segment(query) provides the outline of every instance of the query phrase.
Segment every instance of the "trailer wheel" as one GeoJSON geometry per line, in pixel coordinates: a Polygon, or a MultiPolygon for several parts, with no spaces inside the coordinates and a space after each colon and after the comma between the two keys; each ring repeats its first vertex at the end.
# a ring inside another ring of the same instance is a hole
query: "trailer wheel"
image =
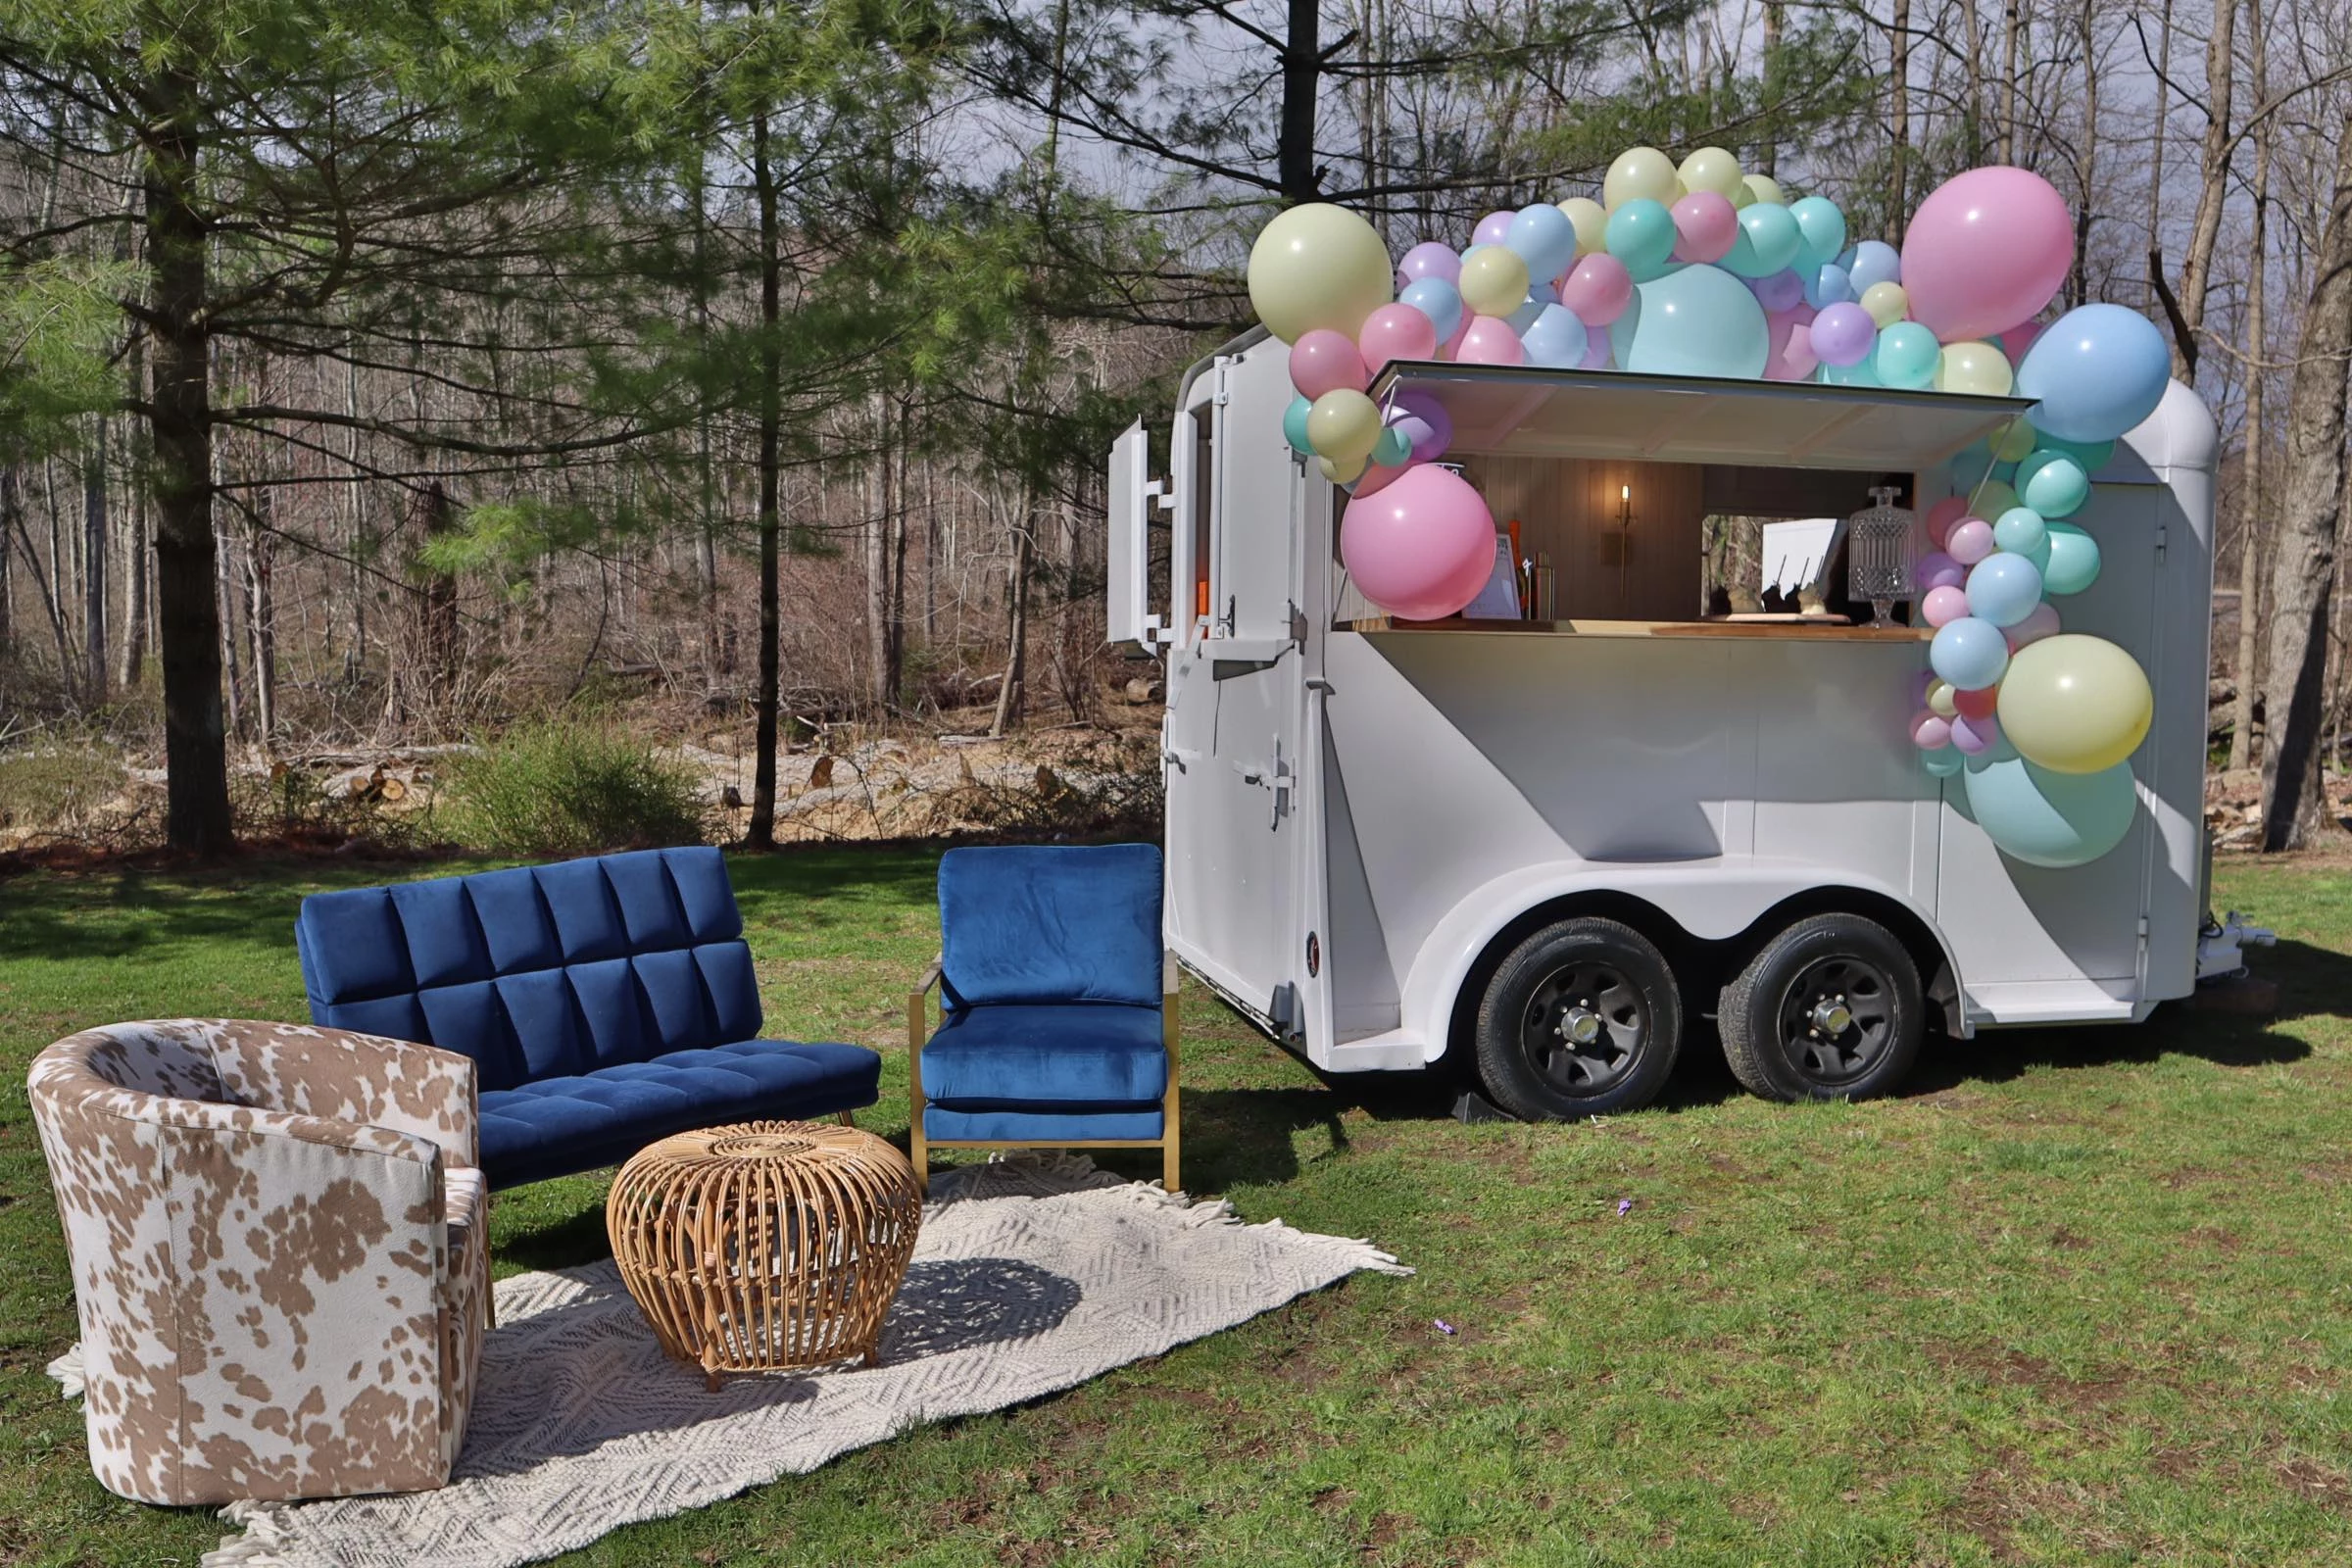
{"type": "Polygon", "coordinates": [[[1884,926],[1859,914],[1823,913],[1798,920],[1773,937],[1720,995],[1717,1022],[1726,1056],[1734,1076],[1753,1094],[1772,1100],[1864,1099],[1890,1092],[1909,1074],[1925,1034],[1925,1005],[1917,968],[1905,947],[1884,926]]]}
{"type": "Polygon", "coordinates": [[[1488,986],[1477,1019],[1476,1049],[1481,1077],[1495,1103],[1524,1118],[1578,1119],[1640,1107],[1657,1096],[1670,1074],[1680,1046],[1682,1011],[1676,980],[1658,949],[1637,931],[1611,919],[1579,916],[1534,932],[1504,959],[1488,986]]]}

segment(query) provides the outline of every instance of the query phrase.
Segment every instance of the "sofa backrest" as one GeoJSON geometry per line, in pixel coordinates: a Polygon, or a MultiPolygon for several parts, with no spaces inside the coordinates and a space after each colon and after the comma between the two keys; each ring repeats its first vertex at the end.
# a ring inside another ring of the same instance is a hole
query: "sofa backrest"
{"type": "Polygon", "coordinates": [[[313,1023],[433,1045],[473,1058],[483,1091],[757,1037],[761,1019],[757,984],[724,859],[714,848],[634,852],[554,864],[309,896],[302,904],[296,932],[313,1023]]]}
{"type": "Polygon", "coordinates": [[[944,856],[939,869],[943,993],[951,1007],[1014,1004],[1097,1002],[1157,1006],[1162,1000],[1162,874],[1160,850],[1152,844],[956,849],[944,856]]]}

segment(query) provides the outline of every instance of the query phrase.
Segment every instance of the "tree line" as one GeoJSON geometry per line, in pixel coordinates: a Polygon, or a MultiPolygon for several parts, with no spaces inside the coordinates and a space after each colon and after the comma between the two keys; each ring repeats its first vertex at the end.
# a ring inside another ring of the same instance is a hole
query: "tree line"
{"type": "Polygon", "coordinates": [[[2035,167],[2076,206],[2079,256],[2067,295],[2138,305],[2172,331],[2179,369],[2221,411],[2227,440],[2221,547],[2237,614],[2216,657],[2236,681],[2230,763],[2263,768],[2266,845],[2301,843],[2328,822],[2321,779],[2346,716],[2340,584],[2346,359],[2352,352],[2352,23],[2339,0],[1866,0],[1837,4],[1619,0],[0,0],[0,725],[95,712],[156,691],[173,846],[213,854],[228,844],[231,762],[294,735],[437,738],[627,675],[703,699],[714,722],[750,728],[753,842],[773,836],[776,755],[791,718],[991,703],[999,730],[1043,701],[1084,712],[1100,639],[1101,461],[1117,427],[1163,403],[1174,372],[1247,318],[1237,276],[1249,237],[1282,203],[1335,199],[1368,213],[1394,242],[1463,234],[1479,213],[1585,189],[1625,145],[1722,145],[1886,236],[1937,180],[1988,161],[2035,167]]]}

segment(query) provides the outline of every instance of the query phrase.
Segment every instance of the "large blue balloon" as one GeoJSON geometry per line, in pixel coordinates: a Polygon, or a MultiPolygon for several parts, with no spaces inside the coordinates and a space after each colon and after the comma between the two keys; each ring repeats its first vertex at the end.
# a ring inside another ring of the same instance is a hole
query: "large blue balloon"
{"type": "Polygon", "coordinates": [[[1441,344],[1449,341],[1462,322],[1465,306],[1454,283],[1444,278],[1430,277],[1413,281],[1398,296],[1399,302],[1414,308],[1430,318],[1441,344]]]}
{"type": "Polygon", "coordinates": [[[1811,272],[1834,260],[1845,245],[1847,228],[1845,219],[1837,205],[1825,197],[1815,195],[1802,198],[1789,206],[1790,215],[1796,220],[1803,238],[1797,264],[1800,270],[1811,272]]]}
{"type": "Polygon", "coordinates": [[[2014,626],[2029,616],[2042,598],[2042,576],[2026,554],[2001,550],[1982,560],[1972,568],[1966,580],[1966,595],[1971,615],[2002,628],[2014,626]]]}
{"type": "Polygon", "coordinates": [[[1547,281],[1557,277],[1576,257],[1577,238],[1573,221],[1560,207],[1546,203],[1525,207],[1511,218],[1503,242],[1526,262],[1532,279],[1547,281]]]}
{"type": "Polygon", "coordinates": [[[1536,319],[1523,333],[1522,340],[1527,364],[1548,368],[1574,368],[1582,364],[1589,346],[1588,327],[1567,306],[1552,304],[1544,307],[1536,319]]]}
{"type": "Polygon", "coordinates": [[[1752,293],[1734,276],[1713,266],[1691,266],[1637,285],[1635,302],[1610,327],[1614,357],[1621,369],[1645,373],[1750,379],[1761,377],[1769,356],[1769,331],[1764,312],[1752,293]]]}
{"type": "Polygon", "coordinates": [[[2004,746],[1967,764],[1965,786],[1970,813],[2002,853],[2034,865],[2055,868],[2078,866],[2098,858],[2116,848],[2130,831],[2137,807],[2136,792],[2129,761],[2091,774],[2065,774],[2039,767],[2004,746]]]}
{"type": "Polygon", "coordinates": [[[2097,578],[2101,563],[2099,548],[2094,538],[2079,525],[2051,520],[2047,525],[2048,562],[2044,571],[2044,591],[2053,596],[2073,595],[2087,589],[2097,578]]]}
{"type": "Polygon", "coordinates": [[[2007,642],[2000,629],[1983,618],[1971,615],[1949,621],[1937,629],[1930,647],[1930,663],[1936,674],[1959,690],[1980,690],[1997,684],[2008,663],[2007,642]]]}
{"type": "Polygon", "coordinates": [[[2171,354],[2159,329],[2136,312],[2113,304],[2091,304],[2067,313],[2038,335],[2017,369],[2015,393],[2036,401],[2028,417],[2037,429],[2069,442],[2095,443],[2117,439],[2154,414],[2171,379],[2171,354]]]}

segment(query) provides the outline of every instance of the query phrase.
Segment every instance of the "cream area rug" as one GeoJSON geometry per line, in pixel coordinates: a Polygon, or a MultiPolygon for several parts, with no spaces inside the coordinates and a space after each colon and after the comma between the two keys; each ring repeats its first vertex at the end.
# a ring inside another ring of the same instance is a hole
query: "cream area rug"
{"type": "MultiPolygon", "coordinates": [[[[207,1568],[509,1568],[587,1544],[619,1526],[703,1506],[928,1422],[1004,1408],[1072,1387],[1108,1370],[1232,1326],[1360,1270],[1410,1272],[1369,1243],[1300,1232],[1276,1221],[1245,1226],[1224,1202],[1195,1203],[1063,1158],[1014,1159],[944,1173],[935,1185],[906,1279],[884,1331],[882,1366],[732,1378],[710,1394],[699,1370],[666,1360],[610,1262],[503,1280],[465,1445],[451,1485],[435,1493],[289,1504],[232,1504],[222,1516],[245,1531],[203,1559],[207,1568]]],[[[71,1356],[51,1370],[73,1391],[71,1356]]]]}

